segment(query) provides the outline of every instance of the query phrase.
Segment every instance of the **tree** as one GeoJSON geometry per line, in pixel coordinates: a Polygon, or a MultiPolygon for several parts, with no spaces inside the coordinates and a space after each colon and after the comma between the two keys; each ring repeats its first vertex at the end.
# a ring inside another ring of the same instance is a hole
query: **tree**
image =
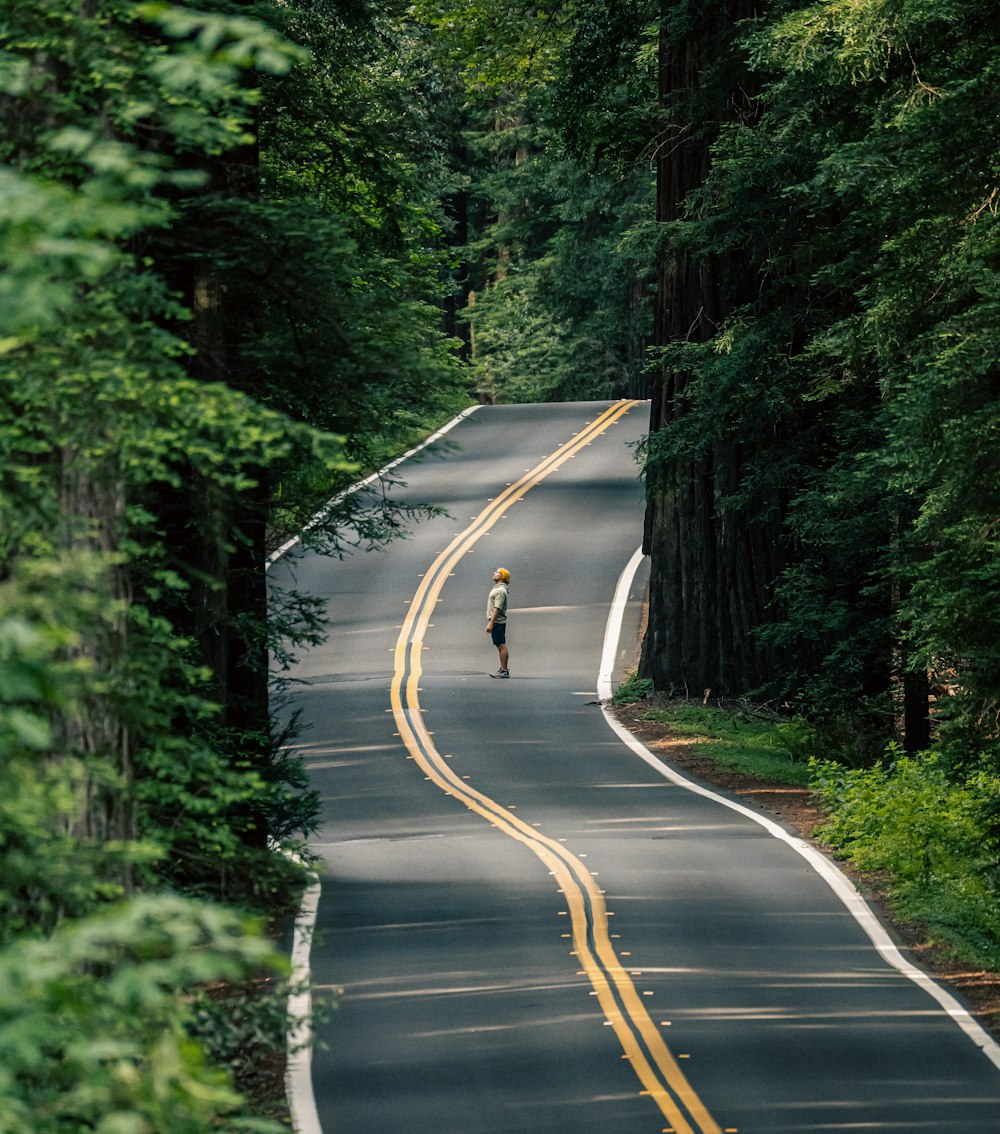
{"type": "Polygon", "coordinates": [[[642,91],[655,63],[647,47],[645,3],[547,5],[518,8],[488,2],[459,8],[419,5],[416,11],[435,28],[441,68],[462,81],[461,136],[451,148],[469,182],[461,200],[461,225],[468,241],[462,255],[470,356],[481,399],[520,401],[619,396],[644,391],[643,359],[651,328],[649,296],[653,251],[647,216],[653,185],[642,144],[610,147],[606,143],[613,114],[642,104],[642,91]],[[580,105],[582,86],[595,111],[586,123],[573,119],[568,109],[580,105]]]}
{"type": "Polygon", "coordinates": [[[692,4],[672,4],[661,27],[660,101],[661,131],[657,146],[657,218],[663,230],[657,291],[656,334],[663,362],[652,392],[651,435],[645,452],[648,500],[645,549],[651,556],[650,626],[641,671],[659,687],[731,695],[763,684],[774,674],[775,656],[753,633],[771,619],[770,591],[783,565],[781,488],[763,470],[762,452],[781,440],[782,425],[767,414],[768,388],[764,383],[715,405],[716,394],[765,343],[745,336],[737,348],[731,339],[719,353],[706,347],[733,313],[752,299],[756,265],[735,244],[706,238],[691,203],[709,175],[712,148],[727,124],[752,121],[757,112],[752,94],[757,82],[742,65],[734,40],[736,23],[757,15],[755,3],[733,0],[706,10],[692,4]],[[694,368],[715,380],[698,380],[694,368]]]}
{"type": "MultiPolygon", "coordinates": [[[[903,726],[910,749],[928,743],[928,672],[956,692],[938,715],[945,744],[995,747],[989,720],[995,693],[986,678],[993,570],[988,494],[971,492],[967,472],[990,484],[993,364],[984,337],[992,318],[993,175],[998,147],[992,129],[977,131],[975,144],[958,143],[957,122],[981,118],[995,66],[993,9],[934,0],[900,7],[873,0],[860,4],[798,4],[759,14],[746,10],[734,53],[712,49],[713,65],[689,76],[697,97],[672,114],[680,145],[661,181],[669,253],[660,292],[677,321],[661,325],[665,370],[649,447],[650,543],[654,555],[652,631],[643,666],[659,682],[740,694],[760,689],[818,714],[866,717],[884,740],[903,726]],[[737,90],[754,95],[734,118],[731,99],[709,94],[737,90]],[[730,668],[722,652],[732,640],[742,661],[730,668]]],[[[695,40],[666,37],[667,61],[709,44],[710,22],[693,24],[695,40]]],[[[675,4],[671,19],[690,11],[675,4]]]]}

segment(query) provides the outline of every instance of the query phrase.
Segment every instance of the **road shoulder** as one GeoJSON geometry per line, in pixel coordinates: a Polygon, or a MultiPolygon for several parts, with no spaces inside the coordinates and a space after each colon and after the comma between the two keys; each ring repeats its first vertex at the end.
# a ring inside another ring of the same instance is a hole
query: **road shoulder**
{"type": "MultiPolygon", "coordinates": [[[[834,859],[832,849],[812,835],[823,815],[807,789],[721,769],[689,740],[675,736],[668,725],[643,718],[650,706],[646,703],[614,704],[607,702],[605,707],[615,720],[658,757],[692,778],[735,797],[808,841],[821,853],[834,859]]],[[[941,948],[929,942],[919,925],[902,921],[893,914],[887,896],[886,879],[877,874],[860,872],[838,860],[837,867],[850,878],[887,931],[911,960],[964,1001],[975,1020],[994,1037],[1000,1039],[1000,973],[973,970],[954,964],[941,948]]]]}

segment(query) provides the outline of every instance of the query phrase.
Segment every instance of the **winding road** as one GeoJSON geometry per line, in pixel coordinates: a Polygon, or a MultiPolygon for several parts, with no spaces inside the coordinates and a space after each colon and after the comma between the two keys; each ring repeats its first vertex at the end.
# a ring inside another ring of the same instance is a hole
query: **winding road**
{"type": "Polygon", "coordinates": [[[322,807],[314,930],[299,938],[297,958],[309,960],[315,993],[335,1006],[319,1018],[317,1049],[292,1067],[292,1100],[299,1134],[658,1134],[765,1134],[866,1130],[920,1134],[996,1134],[1000,1129],[1000,1050],[952,999],[904,960],[840,874],[792,834],[672,771],[610,724],[599,701],[635,660],[642,590],[642,488],[631,450],[649,423],[645,402],[486,407],[467,414],[398,468],[393,498],[447,509],[384,550],[329,560],[290,547],[272,565],[271,580],[325,598],[333,629],[328,642],[300,656],[295,704],[308,727],[299,744],[322,807]],[[510,680],[488,680],[498,658],[484,630],[486,596],[496,566],[510,568],[510,680]]]}

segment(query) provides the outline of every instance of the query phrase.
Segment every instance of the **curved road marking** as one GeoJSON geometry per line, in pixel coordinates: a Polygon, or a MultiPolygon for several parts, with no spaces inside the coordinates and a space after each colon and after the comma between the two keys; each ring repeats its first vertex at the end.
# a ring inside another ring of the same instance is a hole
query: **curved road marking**
{"type": "MultiPolygon", "coordinates": [[[[749,818],[795,850],[829,886],[862,928],[883,960],[926,991],[981,1050],[994,1066],[1000,1069],[1000,1044],[980,1026],[955,997],[927,974],[905,959],[863,898],[846,876],[809,843],[791,834],[779,825],[744,806],[690,780],[662,761],[616,720],[602,704],[606,721],[619,738],[648,765],[674,784],[718,803],[749,818]]],[[[598,694],[603,703],[612,697],[611,674],[630,586],[642,557],[641,547],[633,556],[620,577],[607,623],[598,694]]]]}
{"type": "Polygon", "coordinates": [[[614,404],[570,440],[511,485],[476,516],[470,525],[455,537],[426,572],[409,607],[394,653],[394,670],[390,693],[392,708],[402,742],[426,776],[446,794],[455,797],[503,833],[528,847],[550,868],[568,903],[576,957],[590,980],[602,1010],[642,1086],[678,1134],[723,1134],[686,1078],[646,1010],[630,978],[619,962],[609,936],[608,915],[603,895],[586,866],[558,842],[544,836],[489,797],[470,787],[453,771],[438,752],[424,723],[418,696],[424,638],[441,591],[457,562],[500,518],[509,503],[516,502],[640,402],[628,401],[614,404]]]}
{"type": "Polygon", "coordinates": [[[597,696],[602,703],[611,699],[614,691],[612,686],[614,666],[626,607],[632,582],[643,558],[643,552],[640,545],[629,561],[618,580],[608,617],[597,684],[597,696]]]}

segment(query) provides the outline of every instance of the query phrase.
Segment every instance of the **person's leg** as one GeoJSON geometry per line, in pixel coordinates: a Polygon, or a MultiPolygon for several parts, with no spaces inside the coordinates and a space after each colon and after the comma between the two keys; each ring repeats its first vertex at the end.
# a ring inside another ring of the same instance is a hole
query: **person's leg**
{"type": "Polygon", "coordinates": [[[508,667],[508,650],[506,644],[506,638],[505,631],[506,627],[504,623],[497,623],[493,625],[492,636],[492,640],[498,651],[501,671],[506,671],[508,667]]]}

